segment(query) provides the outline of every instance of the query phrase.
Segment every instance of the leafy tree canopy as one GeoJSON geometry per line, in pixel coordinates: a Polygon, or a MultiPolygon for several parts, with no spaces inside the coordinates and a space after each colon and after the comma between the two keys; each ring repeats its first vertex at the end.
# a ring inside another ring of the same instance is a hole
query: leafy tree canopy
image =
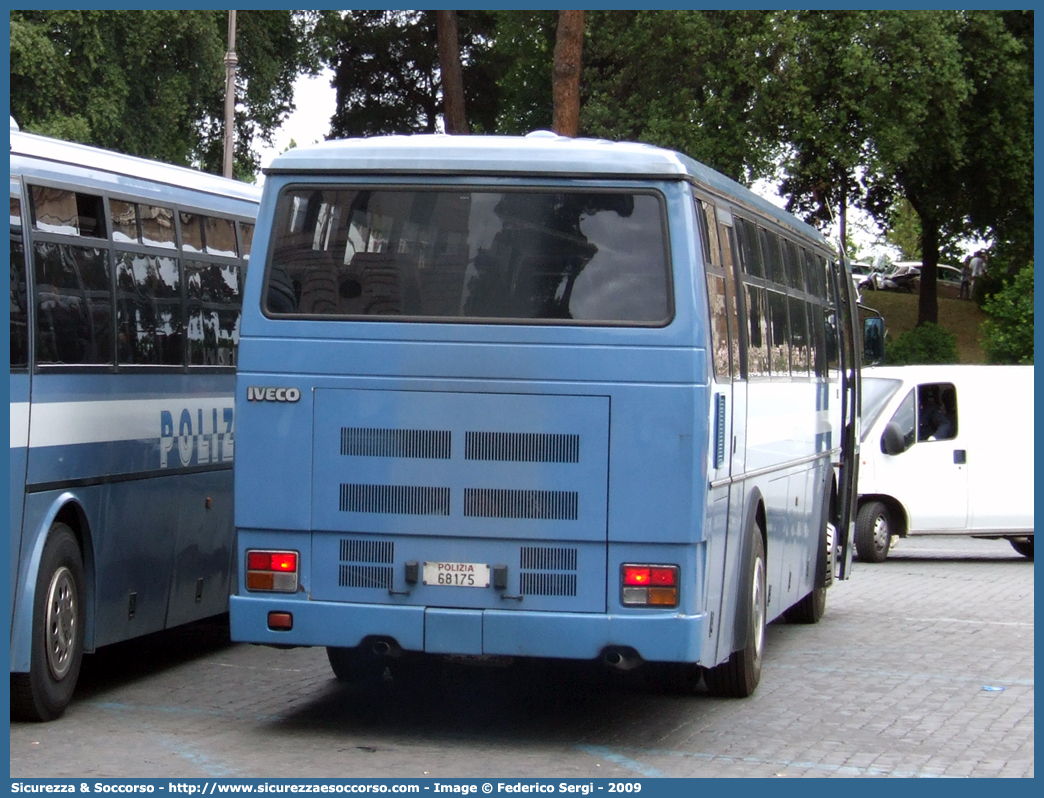
{"type": "MultiPolygon", "coordinates": [[[[73,11],[11,11],[11,113],[25,130],[220,173],[222,167],[227,11],[73,11]]],[[[284,11],[242,11],[237,13],[237,89],[235,174],[252,179],[259,163],[254,150],[257,141],[268,143],[279,125],[293,109],[293,81],[301,71],[315,71],[318,65],[308,32],[314,20],[307,13],[284,11]]]]}
{"type": "MultiPolygon", "coordinates": [[[[442,110],[441,81],[435,11],[329,11],[323,13],[316,30],[324,61],[334,70],[333,84],[337,94],[337,109],[331,121],[332,138],[401,133],[436,132],[442,110]]],[[[469,128],[475,132],[495,132],[498,97],[499,62],[491,48],[495,17],[491,12],[458,11],[457,19],[465,95],[465,107],[469,128]]]]}

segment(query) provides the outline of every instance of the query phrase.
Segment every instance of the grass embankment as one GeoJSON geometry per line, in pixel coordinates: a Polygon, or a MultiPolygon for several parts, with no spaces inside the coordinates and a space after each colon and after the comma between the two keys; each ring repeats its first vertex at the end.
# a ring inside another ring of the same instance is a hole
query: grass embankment
{"type": "MultiPolygon", "coordinates": [[[[979,338],[981,324],[987,318],[975,302],[965,300],[938,298],[938,321],[940,326],[957,337],[956,343],[960,364],[984,364],[986,360],[979,338]]],[[[863,304],[880,312],[885,319],[887,343],[893,341],[898,335],[916,326],[918,314],[918,295],[889,291],[863,291],[863,304]]]]}

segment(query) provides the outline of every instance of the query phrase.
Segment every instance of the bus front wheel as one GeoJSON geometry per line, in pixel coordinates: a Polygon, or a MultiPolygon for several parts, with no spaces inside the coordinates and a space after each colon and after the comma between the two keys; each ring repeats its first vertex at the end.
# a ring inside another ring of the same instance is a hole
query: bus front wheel
{"type": "Polygon", "coordinates": [[[51,529],[41,557],[34,599],[30,672],[11,674],[11,715],[19,720],[50,721],[61,716],[72,699],[83,655],[85,616],[84,572],[80,550],[75,536],[67,524],[56,522],[51,529]]]}
{"type": "Polygon", "coordinates": [[[744,614],[746,621],[746,633],[743,647],[731,654],[728,660],[705,671],[704,678],[709,691],[715,696],[743,698],[750,696],[756,688],[760,680],[766,624],[766,568],[764,544],[759,529],[755,526],[750,533],[750,548],[746,570],[745,588],[739,606],[739,611],[744,614]]]}

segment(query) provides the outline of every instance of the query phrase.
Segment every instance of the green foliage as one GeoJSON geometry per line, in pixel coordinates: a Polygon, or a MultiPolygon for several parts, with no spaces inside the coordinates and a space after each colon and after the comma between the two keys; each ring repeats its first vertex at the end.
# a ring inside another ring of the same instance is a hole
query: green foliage
{"type": "Polygon", "coordinates": [[[898,201],[891,217],[889,230],[885,234],[885,242],[900,249],[900,260],[921,260],[921,221],[907,199],[903,198],[898,201]]]}
{"type": "MultiPolygon", "coordinates": [[[[23,129],[181,165],[195,165],[220,174],[223,160],[225,53],[227,46],[227,12],[174,10],[138,11],[63,11],[11,11],[11,113],[23,129]]],[[[307,35],[312,19],[305,13],[282,11],[238,11],[236,49],[238,56],[235,173],[246,178],[256,172],[255,138],[265,142],[292,109],[293,81],[299,72],[315,70],[315,55],[307,35]]]]}
{"type": "Polygon", "coordinates": [[[957,347],[957,336],[947,331],[936,323],[926,322],[902,333],[894,341],[886,343],[885,363],[891,365],[922,364],[955,364],[959,362],[957,347]]]}
{"type": "Polygon", "coordinates": [[[592,11],[588,13],[581,85],[581,134],[616,140],[640,141],[679,150],[738,180],[751,180],[771,172],[778,149],[778,137],[765,115],[760,95],[780,69],[785,52],[770,12],[758,11],[592,11]]]}
{"type": "MultiPolygon", "coordinates": [[[[331,136],[338,137],[437,132],[443,106],[435,11],[324,11],[316,29],[325,61],[335,72],[333,84],[337,92],[337,107],[331,122],[331,136]]],[[[493,132],[496,124],[501,63],[491,49],[495,16],[485,11],[457,11],[457,19],[465,95],[465,113],[472,132],[493,132]]]]}
{"type": "Polygon", "coordinates": [[[540,129],[551,129],[553,113],[552,78],[553,61],[557,24],[557,12],[548,10],[518,11],[496,11],[496,36],[493,56],[502,67],[498,85],[501,94],[495,131],[506,134],[521,135],[540,129]]]}
{"type": "Polygon", "coordinates": [[[1034,287],[1033,266],[1032,262],[1020,270],[1012,282],[1006,281],[1003,288],[984,302],[983,308],[989,317],[982,327],[982,342],[988,363],[1007,364],[1033,364],[1034,354],[1034,287]]]}

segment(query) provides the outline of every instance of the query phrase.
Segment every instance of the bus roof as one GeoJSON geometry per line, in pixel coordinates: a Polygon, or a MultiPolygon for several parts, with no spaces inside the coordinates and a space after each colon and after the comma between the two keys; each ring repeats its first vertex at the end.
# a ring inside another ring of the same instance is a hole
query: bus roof
{"type": "Polygon", "coordinates": [[[453,136],[441,134],[396,135],[335,140],[294,148],[274,158],[265,174],[377,174],[463,176],[522,175],[534,177],[682,180],[698,183],[749,206],[826,244],[821,233],[733,180],[682,153],[641,143],[563,137],[549,131],[536,131],[525,136],[453,136]]]}
{"type": "Polygon", "coordinates": [[[89,146],[21,132],[12,126],[10,133],[10,153],[57,163],[71,164],[93,170],[175,186],[189,188],[210,194],[257,203],[261,195],[260,187],[196,170],[123,154],[89,146]]]}

